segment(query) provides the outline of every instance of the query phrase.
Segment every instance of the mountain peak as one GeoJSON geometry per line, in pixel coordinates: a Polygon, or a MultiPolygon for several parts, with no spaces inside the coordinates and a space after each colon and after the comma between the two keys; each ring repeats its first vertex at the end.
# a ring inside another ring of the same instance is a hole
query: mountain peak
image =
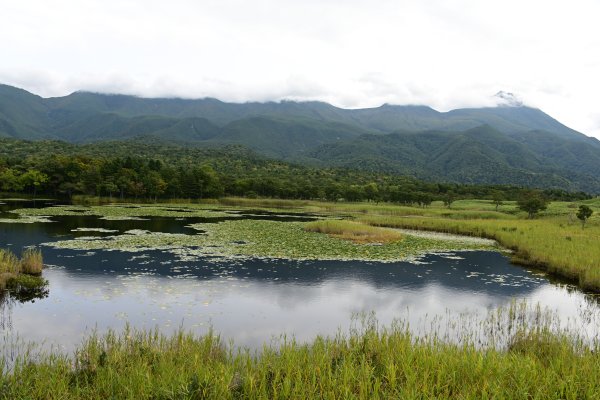
{"type": "Polygon", "coordinates": [[[498,91],[494,96],[498,101],[498,106],[507,107],[521,107],[524,105],[522,100],[514,94],[510,92],[502,91],[498,91]]]}

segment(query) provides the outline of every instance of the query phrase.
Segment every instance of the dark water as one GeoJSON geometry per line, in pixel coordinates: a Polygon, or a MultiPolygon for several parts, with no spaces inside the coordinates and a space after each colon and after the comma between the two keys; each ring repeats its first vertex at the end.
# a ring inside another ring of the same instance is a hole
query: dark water
{"type": "MultiPolygon", "coordinates": [[[[257,347],[282,333],[293,335],[300,340],[307,340],[318,334],[334,334],[339,328],[346,329],[355,313],[374,311],[379,321],[386,324],[399,317],[417,326],[433,316],[443,315],[451,319],[463,313],[482,315],[515,299],[522,299],[548,307],[567,319],[580,320],[582,309],[597,308],[595,300],[572,287],[550,283],[544,276],[513,265],[500,253],[479,251],[426,256],[419,264],[404,262],[390,263],[324,261],[215,260],[207,259],[184,261],[175,259],[171,253],[156,251],[133,253],[114,251],[77,251],[43,247],[45,263],[50,266],[43,273],[50,283],[48,296],[31,302],[3,304],[1,327],[5,340],[36,341],[71,349],[92,329],[122,328],[126,322],[137,328],[159,328],[166,332],[182,327],[201,334],[211,326],[225,337],[234,339],[236,344],[257,347]]],[[[145,221],[108,221],[88,216],[52,217],[54,223],[0,224],[0,248],[11,248],[18,253],[22,247],[98,233],[70,231],[76,228],[104,228],[122,232],[135,229],[174,233],[196,233],[185,226],[202,219],[151,218],[145,221]]],[[[298,218],[254,213],[249,218],[293,220],[298,218]]],[[[32,205],[11,203],[2,210],[32,205]]],[[[596,327],[587,325],[588,330],[595,331],[596,327]]]]}

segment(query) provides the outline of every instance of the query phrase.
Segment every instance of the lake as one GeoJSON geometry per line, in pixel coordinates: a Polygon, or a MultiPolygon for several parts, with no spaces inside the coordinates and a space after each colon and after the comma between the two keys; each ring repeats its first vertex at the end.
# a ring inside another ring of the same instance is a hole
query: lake
{"type": "MultiPolygon", "coordinates": [[[[157,250],[138,252],[106,250],[71,250],[42,245],[46,268],[43,274],[49,282],[47,297],[25,302],[4,299],[1,311],[1,325],[4,343],[34,341],[44,346],[72,350],[92,330],[122,329],[127,323],[136,328],[157,328],[166,333],[181,328],[202,334],[211,329],[238,345],[257,349],[264,343],[276,342],[283,333],[305,342],[319,334],[330,335],[347,330],[356,314],[374,312],[379,323],[385,325],[399,318],[410,324],[410,330],[424,334],[435,317],[450,322],[466,317],[480,319],[500,306],[523,300],[552,310],[568,325],[593,335],[597,335],[597,319],[589,317],[599,309],[596,296],[583,293],[569,284],[552,282],[543,274],[514,265],[501,252],[487,251],[448,252],[428,255],[413,262],[392,262],[249,259],[197,258],[176,257],[172,252],[157,250]]],[[[188,225],[204,221],[200,218],[149,217],[142,220],[107,220],[87,215],[50,217],[51,223],[0,223],[0,247],[19,253],[23,247],[72,239],[83,236],[105,236],[134,229],[191,235],[198,234],[188,225]]],[[[310,221],[316,216],[241,211],[237,214],[210,221],[216,224],[229,218],[285,221],[310,221]]],[[[16,208],[48,206],[47,202],[5,202],[0,208],[0,218],[15,218],[9,211],[16,208]]]]}

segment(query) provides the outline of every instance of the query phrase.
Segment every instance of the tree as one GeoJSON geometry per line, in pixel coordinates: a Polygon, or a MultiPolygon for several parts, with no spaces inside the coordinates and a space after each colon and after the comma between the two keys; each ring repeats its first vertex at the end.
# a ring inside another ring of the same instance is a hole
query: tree
{"type": "Polygon", "coordinates": [[[495,211],[498,211],[499,206],[503,205],[504,196],[502,192],[495,190],[492,194],[492,201],[495,206],[495,211]]]}
{"type": "Polygon", "coordinates": [[[359,201],[361,201],[364,197],[364,195],[363,188],[357,185],[349,185],[349,186],[345,188],[344,195],[345,200],[352,202],[359,201]]]}
{"type": "Polygon", "coordinates": [[[368,201],[374,201],[378,202],[379,200],[379,190],[377,184],[374,182],[370,182],[372,183],[367,184],[363,187],[363,191],[365,196],[368,201]]]}
{"type": "Polygon", "coordinates": [[[585,205],[580,205],[577,213],[576,214],[577,218],[581,221],[582,225],[582,229],[584,229],[586,221],[590,218],[593,213],[593,211],[589,206],[585,205]]]}
{"type": "Polygon", "coordinates": [[[158,172],[151,170],[147,174],[144,178],[143,184],[146,189],[146,193],[152,198],[153,198],[156,203],[157,197],[163,194],[167,188],[167,184],[162,178],[158,172]]]}
{"type": "Polygon", "coordinates": [[[31,187],[33,190],[33,197],[35,198],[39,187],[48,181],[48,177],[46,174],[35,169],[29,169],[25,173],[21,175],[20,179],[25,187],[31,187]]]}
{"type": "Polygon", "coordinates": [[[454,193],[452,191],[448,191],[444,197],[443,200],[444,205],[448,208],[451,208],[452,203],[456,200],[454,193]]]}
{"type": "Polygon", "coordinates": [[[1,190],[18,192],[24,189],[24,185],[18,174],[18,172],[13,169],[8,168],[0,172],[0,186],[1,190]]]}
{"type": "Polygon", "coordinates": [[[528,218],[532,219],[539,212],[547,209],[548,201],[538,192],[528,192],[523,195],[517,202],[518,207],[519,209],[528,213],[528,218]]]}

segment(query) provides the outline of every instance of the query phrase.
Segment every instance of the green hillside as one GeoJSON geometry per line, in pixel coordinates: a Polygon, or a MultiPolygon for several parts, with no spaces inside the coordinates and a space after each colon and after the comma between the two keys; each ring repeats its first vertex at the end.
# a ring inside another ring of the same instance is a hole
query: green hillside
{"type": "Polygon", "coordinates": [[[594,142],[569,141],[555,134],[537,131],[511,136],[506,135],[489,126],[483,126],[460,132],[427,131],[416,133],[409,132],[386,135],[365,135],[350,141],[320,146],[301,160],[306,163],[339,167],[356,168],[372,172],[377,171],[415,176],[419,178],[479,184],[513,184],[537,187],[558,187],[570,190],[583,190],[596,193],[600,192],[600,152],[594,142]]]}
{"type": "Polygon", "coordinates": [[[35,140],[50,139],[81,143],[135,139],[152,142],[157,140],[209,148],[226,144],[242,145],[268,157],[320,166],[332,166],[415,176],[421,179],[483,184],[512,184],[600,192],[600,142],[568,128],[540,110],[524,106],[460,109],[447,112],[439,112],[429,107],[388,105],[365,109],[344,109],[322,102],[304,102],[228,103],[213,99],[140,98],[133,96],[78,92],[63,97],[43,98],[12,86],[0,85],[0,137],[35,140]]]}

